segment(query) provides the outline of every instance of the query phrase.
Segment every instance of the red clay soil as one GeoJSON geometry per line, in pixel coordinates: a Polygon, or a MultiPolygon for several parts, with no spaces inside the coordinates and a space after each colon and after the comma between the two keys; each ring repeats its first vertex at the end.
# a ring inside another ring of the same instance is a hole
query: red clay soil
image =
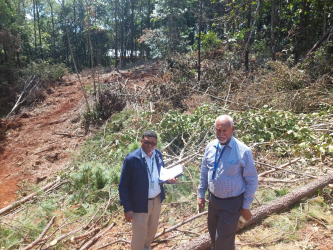
{"type": "MultiPolygon", "coordinates": [[[[17,197],[16,193],[20,188],[16,185],[21,181],[25,180],[35,184],[42,180],[46,177],[46,181],[68,164],[71,158],[71,153],[80,151],[80,146],[87,138],[85,131],[81,126],[80,119],[85,103],[79,82],[68,77],[65,77],[64,82],[54,87],[49,87],[46,92],[48,94],[45,100],[31,111],[22,110],[18,115],[9,119],[0,119],[0,209],[12,203],[17,197]]],[[[158,62],[151,61],[128,70],[115,71],[105,74],[99,75],[99,80],[104,83],[112,82],[121,80],[126,83],[127,88],[135,88],[135,85],[144,86],[147,80],[153,79],[157,73],[158,62]]],[[[83,85],[92,83],[91,72],[81,72],[83,85]]]]}
{"type": "Polygon", "coordinates": [[[71,152],[77,151],[82,143],[85,139],[84,132],[80,127],[80,112],[82,112],[83,103],[83,95],[78,82],[68,78],[58,86],[51,87],[45,92],[49,93],[44,101],[37,106],[33,111],[23,111],[18,115],[7,120],[3,119],[1,131],[4,138],[0,138],[0,209],[6,206],[16,200],[18,188],[17,184],[21,181],[26,180],[30,183],[36,183],[44,178],[48,179],[52,178],[53,174],[58,171],[66,165],[71,157],[71,152]]]}

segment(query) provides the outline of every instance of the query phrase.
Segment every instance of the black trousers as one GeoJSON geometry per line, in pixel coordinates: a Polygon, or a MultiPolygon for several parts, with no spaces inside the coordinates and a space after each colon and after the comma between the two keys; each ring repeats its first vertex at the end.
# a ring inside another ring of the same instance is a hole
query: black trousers
{"type": "Polygon", "coordinates": [[[239,195],[239,196],[222,199],[218,198],[211,194],[209,195],[208,218],[208,228],[211,239],[211,250],[235,250],[235,236],[237,228],[238,221],[241,214],[243,199],[243,194],[239,195]]]}

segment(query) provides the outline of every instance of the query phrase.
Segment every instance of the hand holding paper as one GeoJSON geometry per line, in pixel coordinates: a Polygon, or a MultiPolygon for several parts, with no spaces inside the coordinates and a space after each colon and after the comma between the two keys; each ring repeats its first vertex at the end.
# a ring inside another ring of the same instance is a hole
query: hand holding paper
{"type": "Polygon", "coordinates": [[[176,178],[178,177],[182,175],[183,175],[183,166],[181,165],[177,165],[173,167],[168,169],[162,167],[160,173],[160,182],[164,183],[165,182],[169,181],[170,184],[172,184],[176,183],[178,179],[176,178]]]}
{"type": "Polygon", "coordinates": [[[169,180],[168,178],[168,183],[173,184],[177,183],[178,179],[179,178],[170,178],[169,180]]]}

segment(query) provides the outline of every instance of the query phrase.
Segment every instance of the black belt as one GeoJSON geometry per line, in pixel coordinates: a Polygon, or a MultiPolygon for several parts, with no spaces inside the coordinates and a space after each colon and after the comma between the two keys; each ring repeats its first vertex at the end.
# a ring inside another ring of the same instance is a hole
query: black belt
{"type": "Polygon", "coordinates": [[[153,200],[159,196],[161,194],[158,194],[158,195],[152,198],[148,198],[148,200],[153,200]]]}
{"type": "Polygon", "coordinates": [[[242,195],[243,195],[243,193],[239,194],[241,195],[224,198],[221,198],[216,196],[212,193],[210,192],[211,195],[215,198],[219,200],[228,200],[236,198],[242,195]]]}

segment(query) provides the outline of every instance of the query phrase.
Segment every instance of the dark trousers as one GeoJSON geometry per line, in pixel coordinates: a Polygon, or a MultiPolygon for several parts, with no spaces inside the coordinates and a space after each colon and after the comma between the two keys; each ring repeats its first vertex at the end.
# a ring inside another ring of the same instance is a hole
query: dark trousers
{"type": "Polygon", "coordinates": [[[237,228],[238,221],[241,214],[243,199],[243,194],[239,195],[239,196],[222,199],[218,198],[211,194],[210,194],[209,198],[208,215],[208,228],[211,239],[211,250],[235,250],[235,236],[237,228]]]}

